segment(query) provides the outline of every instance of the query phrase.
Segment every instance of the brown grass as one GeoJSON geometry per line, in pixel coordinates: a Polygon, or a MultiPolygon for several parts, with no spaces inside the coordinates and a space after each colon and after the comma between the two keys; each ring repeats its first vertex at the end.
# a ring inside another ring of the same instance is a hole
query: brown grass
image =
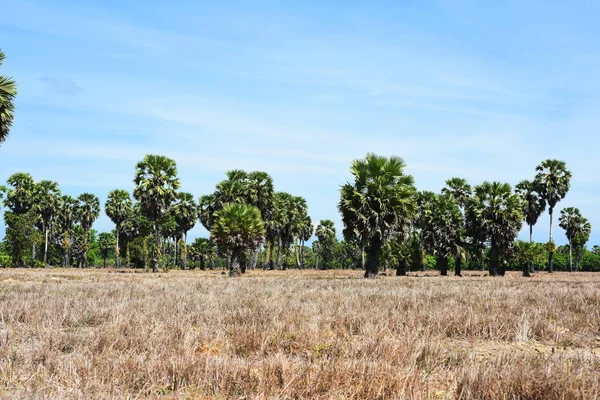
{"type": "Polygon", "coordinates": [[[156,274],[94,270],[4,270],[0,271],[0,398],[209,398],[232,399],[252,398],[417,399],[600,399],[600,273],[540,273],[528,280],[515,273],[503,278],[489,278],[478,272],[462,278],[431,276],[385,277],[363,280],[360,271],[304,271],[250,272],[241,278],[226,278],[218,272],[175,272],[156,274]]]}

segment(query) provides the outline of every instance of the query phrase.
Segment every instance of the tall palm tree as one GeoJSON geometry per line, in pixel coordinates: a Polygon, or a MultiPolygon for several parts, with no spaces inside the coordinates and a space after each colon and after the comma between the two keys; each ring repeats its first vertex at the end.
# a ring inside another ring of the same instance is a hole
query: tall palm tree
{"type": "Polygon", "coordinates": [[[572,252],[573,248],[573,241],[576,235],[581,231],[584,218],[581,214],[579,209],[574,207],[568,207],[561,210],[559,218],[559,227],[565,230],[565,233],[567,237],[569,246],[569,264],[570,272],[573,272],[572,252]]]}
{"type": "Polygon", "coordinates": [[[101,232],[98,237],[98,243],[101,255],[103,259],[103,267],[107,269],[107,261],[108,255],[111,249],[116,249],[116,235],[113,235],[113,233],[105,232],[101,232]]]}
{"type": "Polygon", "coordinates": [[[69,252],[71,248],[72,240],[72,232],[76,218],[76,213],[77,201],[70,196],[64,195],[59,200],[57,208],[58,209],[56,218],[58,227],[58,236],[57,238],[59,245],[63,251],[63,258],[62,263],[63,267],[68,267],[70,263],[69,260],[69,252]]]}
{"type": "Polygon", "coordinates": [[[116,267],[120,268],[121,255],[119,243],[119,239],[122,232],[122,225],[130,216],[133,210],[133,205],[130,194],[125,190],[116,189],[109,192],[107,200],[105,204],[105,213],[115,225],[116,232],[115,237],[115,257],[116,267]]]}
{"type": "Polygon", "coordinates": [[[177,202],[172,206],[172,210],[177,227],[177,231],[181,234],[182,246],[181,266],[185,270],[187,261],[186,252],[187,234],[195,225],[198,218],[198,207],[194,200],[192,193],[182,192],[178,194],[177,202]]]}
{"type": "Polygon", "coordinates": [[[291,201],[291,231],[293,238],[297,267],[301,268],[302,264],[301,259],[301,254],[302,237],[306,230],[306,225],[308,214],[308,208],[306,200],[298,196],[294,196],[291,201]]]}
{"type": "MultiPolygon", "coordinates": [[[[450,194],[443,194],[434,196],[431,206],[431,212],[424,217],[424,222],[423,239],[426,249],[437,257],[441,275],[447,275],[449,257],[456,254],[457,250],[460,246],[463,222],[463,217],[457,202],[450,194]]],[[[460,276],[460,269],[456,274],[460,276]]]]}
{"type": "Polygon", "coordinates": [[[153,272],[158,272],[160,244],[160,234],[158,222],[161,217],[167,212],[172,202],[175,201],[180,184],[177,174],[177,170],[175,161],[164,156],[156,155],[146,155],[144,159],[137,163],[134,182],[136,186],[133,193],[134,197],[140,204],[142,213],[146,216],[153,226],[154,234],[154,240],[152,266],[153,272]]]}
{"type": "Polygon", "coordinates": [[[313,225],[312,220],[310,216],[306,215],[304,219],[301,224],[299,237],[300,243],[299,242],[300,252],[299,256],[300,258],[300,268],[304,268],[304,252],[305,242],[309,240],[312,237],[314,228],[313,225]]]}
{"type": "Polygon", "coordinates": [[[553,258],[555,249],[552,235],[553,213],[554,209],[558,202],[564,198],[569,190],[572,173],[567,169],[565,161],[549,159],[544,161],[536,167],[537,174],[536,174],[533,185],[535,189],[544,199],[548,205],[549,217],[550,221],[549,228],[549,240],[548,244],[549,248],[548,271],[550,274],[553,270],[553,258]]]}
{"type": "MultiPolygon", "coordinates": [[[[515,186],[515,193],[520,196],[523,207],[523,217],[529,228],[529,239],[530,243],[533,243],[533,227],[537,222],[539,218],[546,208],[546,199],[537,192],[533,182],[524,179],[515,186]]],[[[522,274],[525,276],[530,276],[530,271],[533,271],[533,262],[528,270],[524,269],[522,274]]]]}
{"type": "Polygon", "coordinates": [[[35,198],[38,205],[37,210],[39,213],[41,223],[44,236],[44,245],[43,262],[45,266],[47,264],[47,260],[49,236],[53,221],[58,210],[58,205],[61,195],[58,183],[47,180],[41,180],[36,186],[35,198]]]}
{"type": "Polygon", "coordinates": [[[521,229],[522,217],[522,206],[519,197],[513,193],[510,185],[506,183],[494,182],[484,182],[480,185],[475,187],[474,194],[467,204],[466,211],[467,229],[479,232],[481,239],[490,243],[490,276],[501,275],[505,272],[499,269],[499,259],[502,252],[506,251],[513,242],[521,229]]]}
{"type": "Polygon", "coordinates": [[[459,231],[460,237],[457,243],[455,257],[455,275],[459,276],[461,275],[462,261],[464,250],[463,246],[457,244],[464,242],[463,237],[466,232],[464,219],[465,213],[465,207],[472,194],[472,189],[466,179],[456,177],[446,180],[446,186],[442,189],[442,193],[449,195],[454,199],[459,206],[462,218],[462,222],[459,231]]]}
{"type": "MultiPolygon", "coordinates": [[[[0,145],[6,140],[13,122],[14,114],[14,100],[17,94],[17,87],[15,81],[11,78],[4,75],[0,75],[0,145]]],[[[3,63],[6,55],[0,49],[0,67],[3,63]]]]}
{"type": "Polygon", "coordinates": [[[240,260],[244,255],[247,250],[251,250],[259,246],[263,242],[265,231],[264,226],[260,212],[257,207],[245,204],[235,203],[228,203],[219,211],[215,215],[215,220],[211,234],[211,239],[218,247],[220,252],[227,255],[227,262],[231,276],[237,275],[240,264],[240,260]]]}
{"type": "Polygon", "coordinates": [[[336,237],[336,230],[333,221],[329,220],[321,220],[317,226],[315,231],[315,235],[318,240],[318,247],[322,262],[321,269],[328,269],[331,265],[333,258],[333,253],[336,237]]]}
{"type": "Polygon", "coordinates": [[[342,186],[339,207],[345,228],[344,233],[347,239],[355,238],[365,249],[366,254],[365,277],[373,277],[377,275],[381,261],[383,247],[387,238],[396,231],[403,231],[411,222],[416,210],[415,198],[416,192],[412,176],[404,173],[405,164],[402,158],[394,156],[388,158],[369,153],[365,159],[357,159],[352,162],[351,172],[354,177],[354,183],[348,182],[342,186]]]}
{"type": "Polygon", "coordinates": [[[99,200],[95,195],[88,193],[83,193],[77,197],[78,203],[76,207],[76,216],[83,230],[83,268],[88,267],[87,253],[89,249],[89,232],[94,222],[98,217],[100,213],[100,204],[99,200]]]}

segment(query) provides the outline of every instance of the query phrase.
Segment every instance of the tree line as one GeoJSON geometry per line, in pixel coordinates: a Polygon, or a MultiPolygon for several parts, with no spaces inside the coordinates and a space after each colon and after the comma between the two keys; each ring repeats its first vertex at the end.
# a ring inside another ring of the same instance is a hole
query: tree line
{"type": "Polygon", "coordinates": [[[563,161],[545,160],[537,168],[531,180],[523,180],[513,188],[507,183],[485,182],[473,187],[463,178],[450,178],[440,193],[417,190],[413,177],[405,173],[405,162],[399,157],[385,157],[369,154],[364,159],[354,160],[351,166],[353,180],[341,186],[338,206],[344,227],[340,242],[332,220],[323,220],[313,226],[305,198],[275,190],[272,176],[262,171],[230,170],[213,192],[195,199],[191,193],[181,192],[175,160],[159,155],[148,155],[136,165],[133,192],[119,189],[110,192],[103,208],[116,229],[98,234],[91,228],[101,212],[100,200],[92,193],[83,193],[75,198],[62,194],[57,183],[46,180],[36,182],[30,174],[21,172],[8,177],[7,186],[0,187],[0,202],[5,208],[6,235],[0,247],[0,264],[19,267],[52,265],[86,267],[113,260],[114,265],[152,269],[155,273],[161,268],[227,268],[232,276],[256,268],[280,269],[295,268],[363,268],[367,277],[377,276],[381,269],[395,268],[397,275],[404,275],[410,270],[437,268],[443,276],[452,270],[460,276],[463,268],[486,269],[490,275],[503,275],[507,269],[520,268],[526,277],[541,266],[552,272],[557,257],[562,269],[568,256],[568,270],[578,270],[583,256],[583,270],[596,270],[600,265],[598,246],[590,252],[586,248],[592,226],[576,207],[561,209],[558,221],[568,240],[568,246],[556,248],[552,233],[554,208],[567,195],[572,175],[563,161]],[[549,240],[544,244],[533,241],[532,229],[546,208],[549,213],[549,240]],[[198,238],[188,246],[187,234],[199,221],[210,233],[210,238],[198,238]],[[524,222],[529,228],[529,242],[516,240],[524,222]],[[305,245],[315,235],[312,246],[305,245]]]}

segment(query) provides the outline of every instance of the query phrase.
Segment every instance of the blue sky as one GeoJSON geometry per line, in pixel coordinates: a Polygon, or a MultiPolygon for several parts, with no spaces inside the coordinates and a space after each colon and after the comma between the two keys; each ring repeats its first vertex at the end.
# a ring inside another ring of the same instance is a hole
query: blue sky
{"type": "MultiPolygon", "coordinates": [[[[489,179],[512,183],[533,178],[535,166],[546,157],[564,159],[573,173],[572,189],[560,206],[578,206],[594,225],[600,228],[599,117],[600,2],[507,1],[503,2],[454,1],[298,2],[173,2],[151,1],[37,2],[6,0],[0,18],[0,46],[8,56],[1,73],[12,75],[20,85],[15,123],[8,141],[0,147],[0,183],[17,170],[31,172],[35,179],[58,180],[64,193],[75,195],[87,190],[98,195],[103,204],[110,189],[132,189],[135,163],[148,153],[164,154],[177,160],[183,190],[198,196],[211,192],[228,169],[266,170],[274,177],[277,190],[306,197],[313,220],[333,218],[342,231],[336,206],[339,186],[350,178],[348,170],[351,160],[370,152],[404,157],[420,189],[439,191],[448,177],[461,176],[476,184],[489,179]]],[[[533,232],[537,240],[547,240],[547,216],[543,216],[533,232]]],[[[94,226],[100,231],[113,228],[104,214],[94,226]]],[[[207,235],[199,225],[190,236],[207,235]]],[[[600,233],[594,232],[590,244],[600,243],[600,233]]],[[[556,241],[564,243],[564,233],[556,230],[556,241]]]]}

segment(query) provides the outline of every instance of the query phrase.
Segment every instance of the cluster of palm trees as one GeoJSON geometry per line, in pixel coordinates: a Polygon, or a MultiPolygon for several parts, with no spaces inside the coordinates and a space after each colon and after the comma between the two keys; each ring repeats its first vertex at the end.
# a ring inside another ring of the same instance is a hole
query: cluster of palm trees
{"type": "MultiPolygon", "coordinates": [[[[444,189],[438,194],[426,191],[419,192],[415,189],[413,178],[404,172],[405,162],[399,157],[382,157],[369,153],[365,159],[353,161],[351,170],[354,180],[342,186],[339,207],[344,225],[344,238],[358,244],[366,256],[364,264],[365,277],[376,276],[385,253],[392,252],[400,275],[405,273],[409,257],[413,257],[415,247],[420,259],[426,254],[434,255],[442,275],[447,275],[449,258],[455,257],[455,274],[460,275],[462,258],[467,254],[483,260],[484,251],[489,252],[489,271],[491,275],[504,275],[506,261],[515,251],[515,240],[524,221],[530,228],[530,242],[532,229],[547,206],[550,218],[548,249],[548,272],[552,272],[553,255],[556,249],[552,235],[552,221],[554,208],[566,195],[569,190],[571,175],[564,162],[556,160],[545,160],[537,168],[533,181],[521,181],[514,192],[509,184],[498,182],[485,182],[472,188],[465,179],[453,178],[448,180],[444,189]]],[[[592,230],[588,220],[582,217],[577,209],[565,209],[562,214],[561,225],[566,231],[570,246],[584,247],[592,230]]],[[[530,252],[525,252],[526,264],[532,265],[530,252]]],[[[524,276],[529,276],[531,266],[523,268],[524,276]]]]}
{"type": "Polygon", "coordinates": [[[47,264],[49,243],[54,243],[63,251],[62,262],[64,266],[70,265],[70,255],[75,255],[76,263],[83,267],[87,266],[87,252],[89,248],[89,233],[93,223],[98,218],[100,211],[99,199],[91,193],[83,193],[76,198],[61,194],[59,186],[56,182],[45,180],[36,183],[29,173],[16,173],[9,177],[7,181],[8,187],[0,187],[0,199],[4,198],[3,204],[7,209],[4,214],[6,225],[6,240],[10,245],[12,252],[13,264],[17,266],[24,266],[27,258],[34,264],[37,258],[36,253],[39,245],[43,245],[42,263],[47,264]],[[26,249],[31,249],[30,257],[27,257],[26,249]]]}

